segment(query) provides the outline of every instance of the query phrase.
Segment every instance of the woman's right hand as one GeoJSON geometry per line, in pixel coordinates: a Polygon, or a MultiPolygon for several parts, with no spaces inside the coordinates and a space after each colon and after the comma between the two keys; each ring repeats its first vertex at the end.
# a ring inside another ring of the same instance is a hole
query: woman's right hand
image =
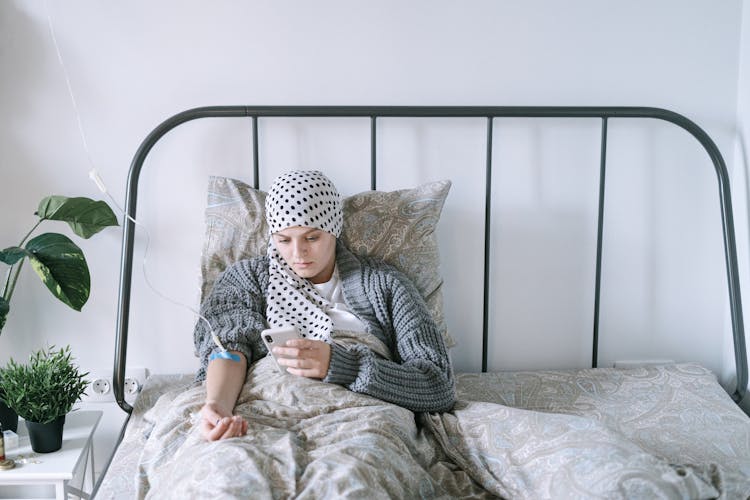
{"type": "Polygon", "coordinates": [[[213,441],[246,435],[248,424],[241,416],[234,415],[215,401],[207,401],[200,411],[201,417],[201,431],[204,438],[209,441],[213,441]]]}

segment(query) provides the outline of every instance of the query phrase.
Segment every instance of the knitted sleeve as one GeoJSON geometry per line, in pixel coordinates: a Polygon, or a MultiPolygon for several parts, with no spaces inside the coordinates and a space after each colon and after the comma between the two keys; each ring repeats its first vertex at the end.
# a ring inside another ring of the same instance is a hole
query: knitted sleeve
{"type": "Polygon", "coordinates": [[[403,275],[392,267],[384,265],[363,276],[363,286],[385,335],[390,338],[395,357],[393,361],[382,359],[364,345],[345,347],[333,344],[328,374],[325,381],[342,385],[356,392],[361,392],[398,405],[416,412],[435,412],[450,411],[455,401],[455,380],[445,344],[422,298],[412,283],[403,275]]]}
{"type": "MultiPolygon", "coordinates": [[[[229,267],[217,280],[212,290],[201,306],[201,314],[208,320],[221,342],[227,350],[233,350],[241,352],[245,355],[249,364],[266,354],[266,350],[260,338],[260,333],[265,327],[265,294],[268,284],[268,262],[266,257],[240,261],[229,267]]],[[[203,381],[210,355],[219,350],[212,338],[209,328],[203,320],[199,319],[194,330],[195,355],[201,360],[201,366],[196,376],[196,380],[203,381]]]]}

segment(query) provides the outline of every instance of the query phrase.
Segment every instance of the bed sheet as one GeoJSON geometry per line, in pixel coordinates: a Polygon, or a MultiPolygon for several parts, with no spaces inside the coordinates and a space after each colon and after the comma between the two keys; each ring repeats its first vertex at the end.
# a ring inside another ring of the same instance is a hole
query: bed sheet
{"type": "Polygon", "coordinates": [[[592,498],[604,497],[747,498],[750,493],[750,420],[730,399],[711,372],[696,364],[677,364],[625,370],[603,369],[457,374],[458,403],[451,413],[418,416],[398,407],[327,384],[285,376],[281,384],[270,363],[262,361],[252,367],[238,407],[257,433],[230,443],[202,444],[193,421],[205,393],[191,375],[153,376],[147,382],[136,403],[124,437],[96,498],[152,498],[191,496],[271,498],[341,496],[423,497],[592,498]]]}

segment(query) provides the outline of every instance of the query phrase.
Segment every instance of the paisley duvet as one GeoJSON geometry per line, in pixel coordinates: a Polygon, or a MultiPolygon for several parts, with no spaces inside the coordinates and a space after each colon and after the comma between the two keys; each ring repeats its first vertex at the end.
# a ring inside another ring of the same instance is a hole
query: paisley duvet
{"type": "Polygon", "coordinates": [[[709,371],[691,364],[624,370],[582,370],[458,375],[458,401],[451,413],[418,415],[395,405],[330,384],[278,372],[268,357],[251,366],[235,412],[249,420],[247,436],[209,443],[201,439],[197,414],[205,398],[205,388],[184,376],[162,376],[151,379],[137,401],[124,438],[96,498],[626,498],[747,498],[750,494],[750,421],[728,397],[709,371]]]}

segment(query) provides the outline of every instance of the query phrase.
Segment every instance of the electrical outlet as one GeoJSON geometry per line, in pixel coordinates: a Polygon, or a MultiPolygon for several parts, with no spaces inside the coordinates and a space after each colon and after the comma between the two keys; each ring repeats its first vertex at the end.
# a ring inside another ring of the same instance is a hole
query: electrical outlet
{"type": "Polygon", "coordinates": [[[96,378],[91,382],[89,390],[90,390],[89,400],[95,400],[104,401],[108,400],[108,394],[110,399],[112,395],[109,395],[112,389],[111,384],[108,379],[104,378],[96,378]]]}
{"type": "Polygon", "coordinates": [[[106,378],[99,378],[91,382],[91,390],[94,394],[98,394],[102,396],[108,393],[112,388],[109,382],[106,378]]]}
{"type": "Polygon", "coordinates": [[[140,391],[141,387],[137,379],[128,377],[124,379],[124,391],[125,395],[132,395],[136,394],[140,391]]]}
{"type": "MultiPolygon", "coordinates": [[[[88,403],[111,402],[115,402],[114,389],[112,378],[112,370],[102,369],[91,370],[89,376],[90,384],[82,401],[88,403]]],[[[144,368],[127,368],[124,381],[124,395],[127,402],[132,403],[135,399],[142,388],[148,375],[148,370],[144,368]]]]}

